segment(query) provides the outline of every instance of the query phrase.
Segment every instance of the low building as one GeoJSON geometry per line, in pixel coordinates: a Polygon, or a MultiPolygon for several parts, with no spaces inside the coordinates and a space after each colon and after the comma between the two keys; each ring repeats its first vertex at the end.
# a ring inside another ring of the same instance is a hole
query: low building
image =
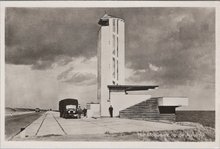
{"type": "Polygon", "coordinates": [[[100,117],[100,104],[98,103],[87,103],[86,107],[87,109],[87,116],[88,118],[95,117],[100,117]]]}

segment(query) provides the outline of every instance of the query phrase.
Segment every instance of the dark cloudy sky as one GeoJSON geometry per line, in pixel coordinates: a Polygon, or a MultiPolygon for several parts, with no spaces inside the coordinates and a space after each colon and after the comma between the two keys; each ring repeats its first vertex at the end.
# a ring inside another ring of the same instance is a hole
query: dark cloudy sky
{"type": "Polygon", "coordinates": [[[189,97],[189,106],[181,109],[206,110],[213,110],[215,106],[215,78],[215,8],[114,8],[110,9],[98,8],[6,8],[6,47],[5,51],[6,55],[6,106],[19,107],[30,107],[57,108],[57,103],[60,99],[69,97],[78,98],[82,104],[92,101],[96,102],[97,50],[97,38],[99,27],[97,23],[99,18],[103,16],[105,11],[111,15],[125,19],[126,43],[125,55],[126,67],[126,84],[157,84],[160,86],[158,90],[148,92],[154,96],[185,96],[189,97]]]}

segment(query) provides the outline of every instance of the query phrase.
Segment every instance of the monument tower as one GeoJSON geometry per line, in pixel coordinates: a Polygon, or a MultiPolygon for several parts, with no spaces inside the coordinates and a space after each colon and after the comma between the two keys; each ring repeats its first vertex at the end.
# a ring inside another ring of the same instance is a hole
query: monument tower
{"type": "Polygon", "coordinates": [[[101,26],[99,31],[98,42],[98,93],[97,97],[99,102],[101,106],[101,116],[107,116],[109,115],[108,108],[111,104],[111,102],[109,98],[109,91],[107,87],[107,85],[119,85],[124,84],[125,78],[125,73],[124,75],[125,69],[125,27],[124,29],[125,24],[123,19],[122,19],[105,14],[99,21],[98,24],[101,26]]]}
{"type": "Polygon", "coordinates": [[[98,38],[97,54],[98,64],[98,85],[97,96],[99,103],[100,109],[96,108],[99,116],[109,116],[109,108],[111,104],[114,109],[113,116],[118,116],[124,118],[130,118],[133,116],[134,118],[157,119],[175,119],[175,108],[184,105],[188,105],[188,98],[172,97],[152,97],[146,91],[158,88],[158,85],[131,85],[125,84],[125,23],[123,19],[122,19],[105,14],[99,21],[100,28],[98,38]]]}

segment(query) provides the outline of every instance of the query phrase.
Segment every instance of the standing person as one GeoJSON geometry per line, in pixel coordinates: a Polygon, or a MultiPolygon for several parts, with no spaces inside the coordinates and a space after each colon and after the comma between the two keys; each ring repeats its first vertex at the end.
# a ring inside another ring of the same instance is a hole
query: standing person
{"type": "Polygon", "coordinates": [[[80,119],[81,118],[82,110],[80,106],[79,105],[77,112],[78,110],[78,118],[80,119]]]}
{"type": "Polygon", "coordinates": [[[87,111],[86,106],[83,110],[84,117],[88,116],[87,115],[87,111]]]}
{"type": "Polygon", "coordinates": [[[109,108],[110,117],[113,117],[113,108],[111,104],[109,108]]]}

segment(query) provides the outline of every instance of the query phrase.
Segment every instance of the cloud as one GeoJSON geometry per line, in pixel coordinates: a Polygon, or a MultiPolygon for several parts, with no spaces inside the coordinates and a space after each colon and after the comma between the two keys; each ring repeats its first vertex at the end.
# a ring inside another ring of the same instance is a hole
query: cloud
{"type": "Polygon", "coordinates": [[[133,76],[133,81],[137,83],[144,82],[158,82],[158,84],[164,84],[177,85],[186,84],[189,82],[194,83],[197,78],[202,78],[207,81],[214,82],[215,54],[215,12],[214,8],[107,8],[39,8],[7,8],[6,13],[6,63],[20,65],[30,65],[32,69],[44,70],[53,68],[54,65],[67,65],[75,58],[82,57],[89,59],[96,56],[97,32],[99,28],[97,24],[98,19],[107,11],[112,15],[120,17],[125,20],[126,40],[126,67],[130,69],[134,70],[136,76],[133,76]],[[156,67],[160,68],[160,73],[155,69],[156,67]],[[151,67],[145,64],[152,64],[151,67]]]}
{"type": "Polygon", "coordinates": [[[55,58],[56,63],[58,66],[62,66],[66,65],[72,61],[73,59],[71,57],[63,55],[56,56],[56,60],[55,58]]]}
{"type": "Polygon", "coordinates": [[[52,68],[52,62],[48,60],[43,60],[45,61],[40,60],[36,61],[34,65],[33,64],[31,68],[33,69],[37,69],[44,70],[50,68],[52,68]]]}
{"type": "Polygon", "coordinates": [[[81,73],[77,72],[77,73],[72,74],[72,76],[68,78],[62,80],[63,82],[75,84],[80,85],[92,85],[96,84],[97,80],[96,75],[95,75],[91,73],[81,73]]]}
{"type": "Polygon", "coordinates": [[[83,57],[87,59],[96,56],[97,32],[99,28],[97,22],[106,9],[112,15],[120,17],[125,20],[126,39],[126,66],[134,71],[143,70],[149,74],[139,74],[144,76],[140,76],[143,80],[155,80],[160,83],[164,84],[168,82],[172,85],[176,83],[181,84],[197,78],[198,74],[204,74],[202,77],[214,74],[215,62],[214,58],[215,56],[215,8],[116,8],[73,8],[7,8],[6,15],[6,63],[20,65],[31,65],[33,69],[39,69],[43,70],[53,68],[54,64],[61,65],[66,65],[71,62],[73,58],[83,57]],[[159,74],[155,73],[147,64],[152,64],[164,70],[159,74]],[[207,67],[202,67],[203,64],[207,67]]]}
{"type": "Polygon", "coordinates": [[[69,73],[75,68],[71,67],[70,68],[61,73],[57,76],[57,80],[62,80],[67,78],[69,73]]]}
{"type": "MultiPolygon", "coordinates": [[[[74,98],[79,99],[79,103],[84,105],[89,102],[94,101],[92,102],[97,102],[96,92],[97,88],[93,82],[96,77],[90,77],[90,76],[86,77],[87,73],[84,74],[83,72],[78,74],[77,78],[81,79],[81,81],[76,81],[79,83],[57,81],[56,77],[59,73],[60,67],[56,67],[53,69],[41,71],[37,70],[30,69],[30,67],[26,65],[16,65],[6,64],[6,73],[5,96],[5,102],[6,106],[15,107],[36,108],[36,107],[48,109],[50,108],[54,109],[58,109],[58,103],[61,99],[70,98],[74,98]]],[[[75,67],[70,67],[69,71],[75,67]]],[[[91,76],[94,76],[93,73],[91,76]]],[[[65,78],[68,79],[70,78],[65,78]]]]}
{"type": "Polygon", "coordinates": [[[75,69],[72,67],[70,67],[70,68],[61,73],[57,76],[57,80],[65,83],[68,83],[72,84],[85,86],[86,85],[93,85],[97,83],[97,79],[95,74],[86,72],[76,72],[72,71],[75,69]]]}
{"type": "MultiPolygon", "coordinates": [[[[149,67],[152,71],[156,71],[156,72],[160,70],[161,68],[154,65],[150,63],[149,62],[149,67]]],[[[142,70],[142,72],[143,72],[143,71],[142,70]]]]}
{"type": "Polygon", "coordinates": [[[96,57],[93,57],[89,59],[87,59],[80,57],[82,58],[76,58],[66,66],[58,66],[57,68],[62,68],[64,69],[61,69],[59,74],[57,76],[57,80],[64,83],[73,84],[82,86],[89,85],[93,85],[97,83],[96,73],[97,73],[96,69],[97,63],[96,57]],[[62,67],[66,67],[64,68],[62,67]]]}
{"type": "Polygon", "coordinates": [[[94,13],[89,13],[84,9],[63,9],[34,8],[7,8],[6,15],[6,63],[10,64],[23,65],[32,65],[32,69],[47,69],[51,68],[53,64],[59,59],[64,61],[59,63],[64,65],[67,64],[72,57],[80,57],[90,58],[96,55],[97,32],[98,28],[97,22],[98,18],[94,13]]]}
{"type": "Polygon", "coordinates": [[[154,81],[161,85],[171,86],[180,85],[194,84],[202,80],[210,82],[215,82],[214,78],[215,70],[215,10],[212,8],[160,8],[151,8],[151,14],[143,16],[144,13],[137,13],[132,22],[127,22],[127,29],[131,25],[135,26],[135,22],[142,22],[137,24],[135,28],[127,31],[126,60],[126,67],[133,70],[135,76],[130,76],[130,79],[137,83],[145,81],[154,81]],[[155,71],[158,67],[160,71],[155,71]]]}
{"type": "Polygon", "coordinates": [[[30,69],[30,67],[26,65],[14,65],[6,64],[5,95],[5,102],[6,106],[14,107],[35,108],[37,107],[42,108],[47,108],[45,109],[57,107],[56,106],[58,105],[58,101],[59,99],[57,98],[60,92],[59,85],[55,78],[54,77],[53,72],[42,71],[34,70],[30,69]]]}

